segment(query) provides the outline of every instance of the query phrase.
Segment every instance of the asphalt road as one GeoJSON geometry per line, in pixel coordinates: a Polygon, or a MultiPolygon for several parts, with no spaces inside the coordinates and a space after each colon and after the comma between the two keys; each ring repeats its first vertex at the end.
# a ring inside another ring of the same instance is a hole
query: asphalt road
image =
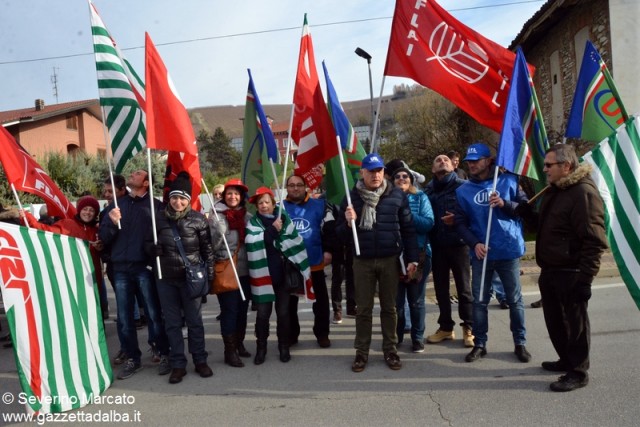
{"type": "MultiPolygon", "coordinates": [[[[356,374],[349,369],[354,356],[353,343],[355,319],[345,319],[341,325],[331,325],[332,347],[320,349],[313,338],[310,304],[301,303],[301,342],[292,349],[292,361],[286,364],[279,362],[273,321],[266,363],[256,367],[249,358],[245,368],[233,368],[223,364],[222,343],[217,320],[218,305],[214,296],[204,309],[210,363],[215,375],[203,380],[188,366],[188,374],[180,384],[170,385],[167,377],[158,376],[148,354],[143,355],[144,369],[128,380],[116,380],[105,394],[115,400],[113,404],[93,404],[71,413],[107,417],[112,420],[129,418],[131,423],[150,426],[169,425],[258,426],[374,426],[395,425],[418,426],[636,426],[640,417],[640,363],[640,314],[619,277],[596,279],[590,307],[592,334],[592,354],[589,387],[562,394],[551,392],[548,387],[557,375],[540,369],[541,361],[556,359],[542,317],[542,310],[528,307],[540,295],[534,286],[524,286],[528,348],[534,357],[531,363],[523,364],[514,357],[507,310],[500,310],[496,304],[491,306],[488,355],[477,363],[465,363],[464,357],[468,351],[462,345],[460,328],[455,329],[459,339],[436,345],[427,345],[424,354],[412,354],[407,344],[398,349],[404,368],[393,372],[383,363],[378,319],[374,318],[374,338],[368,366],[364,372],[356,374]]],[[[20,391],[12,350],[0,348],[0,394],[18,395],[20,391]]],[[[428,298],[427,333],[435,331],[438,310],[432,298],[428,298]]],[[[0,401],[0,416],[24,413],[24,407],[14,401],[11,405],[0,401]]],[[[107,332],[110,351],[113,355],[118,349],[115,322],[108,320],[107,332]]],[[[251,353],[255,353],[255,342],[249,338],[246,345],[251,353]]],[[[146,341],[146,330],[138,332],[142,342],[146,341]]],[[[100,422],[101,425],[122,425],[116,422],[100,422]]],[[[251,312],[249,321],[252,329],[255,316],[251,312]]],[[[0,425],[8,424],[6,420],[0,419],[0,425]]]]}

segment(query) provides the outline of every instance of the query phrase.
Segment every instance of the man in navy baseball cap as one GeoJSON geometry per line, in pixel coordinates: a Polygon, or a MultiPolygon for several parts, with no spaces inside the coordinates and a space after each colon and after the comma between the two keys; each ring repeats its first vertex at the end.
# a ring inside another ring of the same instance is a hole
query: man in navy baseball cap
{"type": "Polygon", "coordinates": [[[478,142],[469,146],[467,150],[466,156],[462,161],[476,161],[484,158],[488,158],[492,157],[489,147],[483,143],[478,142]]]}
{"type": "Polygon", "coordinates": [[[377,153],[371,153],[363,158],[362,163],[362,168],[371,171],[385,167],[384,161],[381,156],[377,153]]]}

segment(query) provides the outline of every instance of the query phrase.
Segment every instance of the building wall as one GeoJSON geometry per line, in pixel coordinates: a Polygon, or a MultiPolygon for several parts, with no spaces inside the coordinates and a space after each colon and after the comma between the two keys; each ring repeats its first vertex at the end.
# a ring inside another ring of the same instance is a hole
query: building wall
{"type": "Polygon", "coordinates": [[[615,71],[611,63],[611,45],[608,0],[591,0],[582,2],[570,9],[567,15],[536,41],[538,42],[525,53],[526,60],[537,67],[533,78],[550,141],[555,142],[561,141],[572,102],[584,45],[583,37],[575,35],[588,34],[588,38],[593,42],[615,77],[615,71]]]}
{"type": "Polygon", "coordinates": [[[19,140],[20,144],[33,156],[40,157],[49,152],[55,152],[68,153],[68,145],[75,145],[86,153],[94,156],[100,154],[105,155],[105,144],[101,121],[85,111],[72,113],[77,115],[77,130],[67,129],[67,121],[64,115],[41,120],[31,123],[20,123],[19,140]]]}
{"type": "Polygon", "coordinates": [[[613,43],[611,52],[612,60],[612,72],[618,90],[628,113],[636,115],[640,112],[640,87],[637,76],[640,65],[640,57],[637,53],[640,45],[640,31],[638,31],[638,19],[640,15],[640,0],[609,0],[611,27],[611,36],[613,43]]]}

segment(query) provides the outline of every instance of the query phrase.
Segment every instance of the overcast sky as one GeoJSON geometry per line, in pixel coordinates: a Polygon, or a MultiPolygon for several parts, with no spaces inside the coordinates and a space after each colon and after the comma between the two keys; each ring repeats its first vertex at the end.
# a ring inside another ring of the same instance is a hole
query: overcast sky
{"type": "MultiPolygon", "coordinates": [[[[144,32],[148,31],[158,49],[187,108],[220,105],[244,105],[248,81],[246,69],[251,68],[257,91],[263,104],[290,104],[292,100],[303,17],[306,11],[312,35],[318,72],[322,76],[321,61],[325,60],[340,101],[366,100],[370,97],[367,63],[353,52],[359,46],[371,55],[374,96],[379,95],[395,1],[386,0],[94,0],[95,4],[106,26],[140,76],[144,76],[144,32]]],[[[86,0],[0,0],[0,111],[31,107],[39,97],[48,105],[56,103],[52,80],[54,69],[57,76],[58,103],[97,98],[98,94],[92,44],[88,4],[86,0]]],[[[458,19],[503,46],[508,46],[528,19],[544,4],[545,0],[439,0],[440,4],[458,19]]],[[[393,85],[413,82],[407,79],[386,78],[384,94],[392,94],[393,85]]]]}

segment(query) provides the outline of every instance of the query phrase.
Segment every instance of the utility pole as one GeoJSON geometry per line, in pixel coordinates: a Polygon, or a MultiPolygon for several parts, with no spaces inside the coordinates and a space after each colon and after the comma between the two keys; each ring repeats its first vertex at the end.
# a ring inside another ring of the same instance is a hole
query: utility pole
{"type": "Polygon", "coordinates": [[[51,77],[51,82],[53,86],[53,96],[54,96],[56,100],[56,104],[60,103],[59,102],[58,97],[58,83],[56,70],[60,69],[56,67],[53,67],[53,74],[51,77]]]}

